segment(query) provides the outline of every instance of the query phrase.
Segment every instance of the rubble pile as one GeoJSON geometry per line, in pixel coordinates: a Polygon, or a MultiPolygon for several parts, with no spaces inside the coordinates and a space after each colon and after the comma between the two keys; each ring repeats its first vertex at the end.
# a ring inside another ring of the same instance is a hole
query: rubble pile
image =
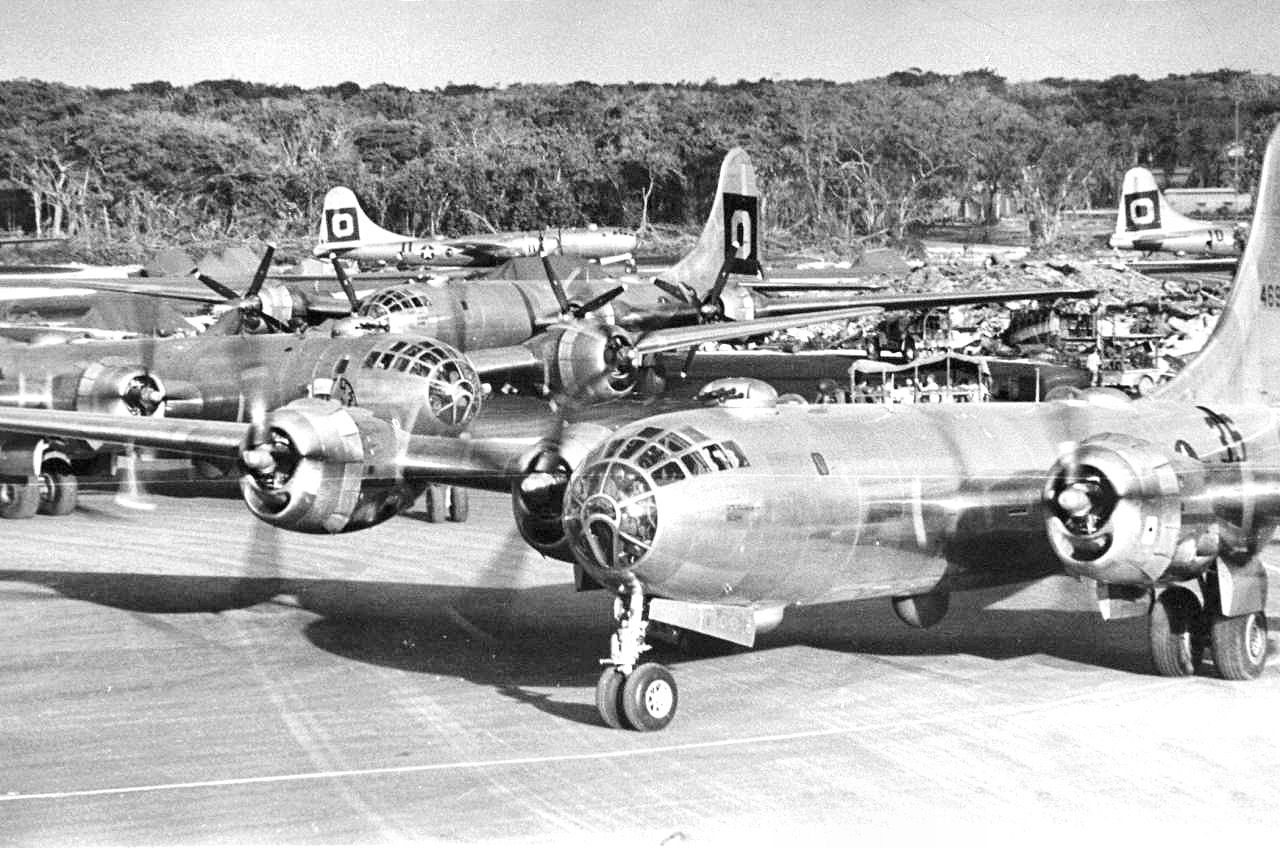
{"type": "MultiPolygon", "coordinates": [[[[866,281],[893,293],[937,293],[996,291],[1023,288],[1094,288],[1099,295],[1088,299],[1063,299],[1054,306],[1059,315],[1096,316],[1100,332],[1110,332],[1110,326],[1141,327],[1143,332],[1176,334],[1186,321],[1198,319],[1221,307],[1231,279],[1228,274],[1201,273],[1154,277],[1132,269],[1111,257],[1088,258],[1012,259],[1000,252],[966,253],[955,256],[944,254],[901,275],[880,275],[866,281]]],[[[1033,309],[1039,304],[1023,301],[950,307],[949,326],[968,352],[1032,355],[1054,358],[1055,351],[1033,346],[1027,350],[1010,349],[1002,339],[1014,311],[1033,309]]],[[[765,343],[783,350],[824,349],[858,346],[857,339],[875,331],[889,316],[876,316],[856,321],[832,323],[776,334],[765,343]]]]}

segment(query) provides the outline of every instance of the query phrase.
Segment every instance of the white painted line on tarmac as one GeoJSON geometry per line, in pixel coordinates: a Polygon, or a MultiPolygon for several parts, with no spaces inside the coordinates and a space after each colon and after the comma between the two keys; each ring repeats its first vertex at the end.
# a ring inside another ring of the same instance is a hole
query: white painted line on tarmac
{"type": "MultiPolygon", "coordinates": [[[[1111,700],[1116,694],[1110,690],[1073,697],[1058,698],[1042,703],[972,711],[898,721],[867,724],[640,748],[569,754],[325,771],[75,790],[29,793],[11,792],[0,796],[0,803],[112,796],[258,785],[439,772],[486,769],[583,761],[599,761],[712,749],[753,746],[810,739],[836,737],[921,726],[959,723],[968,726],[976,720],[1009,717],[1070,705],[1111,700]]],[[[1183,685],[1185,681],[1155,681],[1134,690],[1126,690],[1127,694],[1159,691],[1183,685]]]]}

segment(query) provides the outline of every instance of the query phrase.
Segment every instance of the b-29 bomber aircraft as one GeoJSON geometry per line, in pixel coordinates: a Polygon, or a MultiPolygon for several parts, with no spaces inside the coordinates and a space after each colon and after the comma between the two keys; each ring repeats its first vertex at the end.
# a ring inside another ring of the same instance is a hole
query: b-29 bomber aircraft
{"type": "Polygon", "coordinates": [[[1188,218],[1175,210],[1159,189],[1152,173],[1146,168],[1136,167],[1127,171],[1124,176],[1114,232],[1110,235],[1109,244],[1112,248],[1137,250],[1149,253],[1158,251],[1195,256],[1237,257],[1241,254],[1247,232],[1240,226],[1224,226],[1188,218]]]}
{"type": "MultiPolygon", "coordinates": [[[[837,286],[826,292],[810,287],[804,295],[780,295],[772,290],[761,264],[761,203],[751,159],[745,151],[736,147],[722,161],[715,198],[699,240],[688,254],[652,280],[621,278],[559,280],[544,258],[545,276],[541,279],[453,281],[447,283],[397,282],[360,300],[335,257],[334,265],[346,300],[264,281],[271,257],[267,255],[243,295],[206,276],[200,278],[216,293],[173,292],[185,298],[234,306],[212,328],[214,332],[273,331],[323,323],[336,335],[382,332],[417,334],[434,338],[476,357],[484,356],[487,368],[499,369],[492,349],[508,349],[511,371],[527,373],[532,366],[526,348],[553,370],[579,363],[589,351],[587,365],[619,347],[633,348],[637,340],[658,328],[691,327],[717,322],[776,318],[838,308],[923,309],[961,304],[1093,296],[1097,290],[1085,287],[1042,288],[934,293],[850,292],[837,286]]],[[[662,376],[645,360],[631,374],[655,392],[662,390],[662,376]]],[[[148,294],[148,285],[105,282],[103,289],[148,294]]]]}
{"type": "MultiPolygon", "coordinates": [[[[104,413],[125,416],[246,421],[256,409],[273,409],[299,398],[326,398],[346,406],[356,406],[400,432],[456,436],[480,414],[486,382],[520,373],[529,375],[549,392],[585,405],[628,396],[643,358],[719,339],[738,338],[801,324],[861,317],[872,310],[857,308],[782,318],[662,329],[631,337],[616,336],[606,345],[575,344],[574,325],[566,325],[556,348],[521,345],[463,353],[447,343],[422,335],[386,334],[337,338],[315,334],[211,335],[197,337],[74,342],[44,346],[0,345],[0,406],[104,413]]],[[[114,455],[94,441],[6,433],[0,425],[0,518],[27,518],[38,512],[62,516],[75,508],[79,474],[106,474],[102,463],[114,455]]],[[[464,521],[465,509],[454,496],[448,518],[464,521]]],[[[437,503],[432,516],[447,517],[437,503]]]]}
{"type": "Polygon", "coordinates": [[[1092,589],[1104,617],[1146,616],[1154,670],[1165,676],[1194,675],[1208,652],[1220,677],[1244,681],[1262,673],[1267,658],[1266,573],[1259,552],[1280,524],[1280,355],[1274,344],[1280,327],[1280,142],[1278,131],[1268,146],[1253,228],[1227,308],[1205,347],[1180,375],[1147,398],[1131,401],[1087,389],[1074,399],[1037,404],[725,406],[656,415],[608,432],[569,426],[529,449],[500,441],[409,434],[356,408],[314,399],[296,401],[250,425],[199,421],[174,422],[35,410],[0,410],[0,429],[122,441],[239,460],[247,507],[270,524],[313,533],[349,530],[386,520],[385,504],[418,480],[444,480],[512,492],[515,521],[529,545],[575,564],[582,588],[594,583],[613,589],[616,627],[595,695],[601,717],[608,725],[654,731],[667,726],[678,710],[678,689],[669,669],[644,659],[650,627],[668,626],[748,645],[790,606],[885,596],[908,625],[929,626],[944,616],[951,592],[1066,573],[1092,589]]]}
{"type": "Polygon", "coordinates": [[[416,238],[393,233],[375,224],[367,215],[350,189],[340,185],[329,190],[324,199],[318,241],[312,252],[317,257],[337,256],[364,264],[390,264],[397,267],[433,266],[490,267],[514,257],[555,254],[593,259],[606,263],[630,260],[637,244],[636,234],[619,229],[591,226],[583,228],[547,228],[534,232],[499,232],[447,238],[416,238]]]}

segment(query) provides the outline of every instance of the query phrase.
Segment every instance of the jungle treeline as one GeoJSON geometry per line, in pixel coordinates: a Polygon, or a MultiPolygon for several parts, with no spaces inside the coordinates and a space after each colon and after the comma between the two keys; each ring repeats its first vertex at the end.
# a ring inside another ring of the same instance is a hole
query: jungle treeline
{"type": "Polygon", "coordinates": [[[86,88],[24,79],[0,82],[0,174],[9,189],[31,193],[41,234],[68,236],[84,255],[123,257],[165,244],[314,237],[324,192],[339,183],[353,188],[375,220],[399,232],[428,235],[597,223],[641,230],[700,225],[726,149],[743,145],[752,155],[766,198],[766,215],[773,243],[846,246],[901,238],[939,215],[945,199],[968,199],[994,220],[996,195],[1008,196],[1025,212],[1036,240],[1053,243],[1065,208],[1112,206],[1122,171],[1135,164],[1191,170],[1189,185],[1255,185],[1265,141],[1280,116],[1280,77],[1225,70],[1147,80],[1130,75],[1101,80],[1050,79],[1012,84],[988,69],[947,76],[913,69],[873,80],[840,84],[819,80],[671,84],[459,86],[430,90],[350,83],[312,89],[218,79],[181,87],[161,81],[135,84],[127,90],[86,88]]]}

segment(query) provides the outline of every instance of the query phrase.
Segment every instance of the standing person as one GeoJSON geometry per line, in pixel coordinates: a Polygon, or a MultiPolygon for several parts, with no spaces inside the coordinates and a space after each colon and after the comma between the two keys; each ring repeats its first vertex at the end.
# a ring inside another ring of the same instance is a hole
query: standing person
{"type": "Polygon", "coordinates": [[[922,390],[922,402],[931,403],[935,403],[940,402],[941,398],[940,386],[931,372],[926,377],[923,383],[922,390]]]}
{"type": "Polygon", "coordinates": [[[1090,386],[1101,386],[1101,356],[1098,348],[1095,344],[1090,350],[1086,358],[1085,363],[1086,367],[1090,374],[1090,386]]]}

